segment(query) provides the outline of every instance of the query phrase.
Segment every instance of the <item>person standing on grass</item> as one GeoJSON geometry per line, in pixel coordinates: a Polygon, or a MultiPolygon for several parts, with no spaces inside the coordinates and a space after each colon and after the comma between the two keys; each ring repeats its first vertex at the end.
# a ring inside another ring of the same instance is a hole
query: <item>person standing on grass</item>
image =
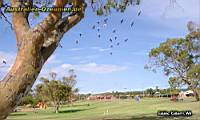
{"type": "Polygon", "coordinates": [[[139,95],[136,95],[134,98],[136,102],[140,102],[140,98],[139,95]]]}

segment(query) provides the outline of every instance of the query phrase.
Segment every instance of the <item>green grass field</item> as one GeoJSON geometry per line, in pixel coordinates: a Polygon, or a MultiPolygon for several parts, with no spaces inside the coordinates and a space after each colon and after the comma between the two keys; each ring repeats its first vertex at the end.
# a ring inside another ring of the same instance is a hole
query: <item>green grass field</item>
{"type": "Polygon", "coordinates": [[[20,112],[12,113],[8,118],[8,120],[164,120],[172,120],[170,119],[179,120],[200,120],[200,102],[195,102],[194,103],[192,99],[185,100],[181,102],[172,102],[168,100],[170,99],[154,98],[147,98],[143,99],[139,102],[138,103],[133,100],[126,100],[104,101],[84,101],[75,103],[73,107],[70,107],[64,106],[60,109],[60,113],[57,114],[53,113],[53,108],[49,108],[45,110],[38,110],[35,112],[20,112]],[[157,116],[157,111],[160,110],[192,110],[194,116],[190,117],[180,117],[174,118],[170,117],[166,118],[162,118],[157,116]],[[90,104],[89,106],[86,104],[90,104]],[[107,111],[108,108],[108,113],[107,111]]]}

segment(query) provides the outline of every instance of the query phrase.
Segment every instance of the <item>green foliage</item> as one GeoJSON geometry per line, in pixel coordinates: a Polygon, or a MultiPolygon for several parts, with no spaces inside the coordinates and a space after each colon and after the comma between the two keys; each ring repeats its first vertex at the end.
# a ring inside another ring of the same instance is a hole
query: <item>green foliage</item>
{"type": "Polygon", "coordinates": [[[200,45],[200,32],[192,32],[184,38],[181,38],[169,39],[165,42],[161,43],[159,47],[155,48],[152,49],[149,54],[150,61],[146,68],[153,69],[151,70],[158,69],[162,69],[165,74],[165,75],[169,76],[169,83],[172,88],[180,87],[182,85],[187,85],[190,89],[195,88],[199,86],[200,80],[199,78],[200,74],[200,45]]]}
{"type": "Polygon", "coordinates": [[[45,103],[45,102],[49,101],[48,96],[47,98],[48,95],[46,91],[47,91],[43,83],[39,84],[37,84],[35,89],[36,99],[41,102],[45,103]]]}
{"type": "Polygon", "coordinates": [[[193,78],[193,84],[197,86],[198,87],[200,87],[200,64],[196,65],[194,65],[189,71],[187,75],[191,78],[193,78]]]}
{"type": "Polygon", "coordinates": [[[37,17],[39,17],[40,13],[38,12],[34,12],[34,16],[37,17]]]}
{"type": "Polygon", "coordinates": [[[91,0],[89,4],[90,4],[94,12],[95,10],[96,12],[96,14],[100,16],[105,15],[109,15],[114,9],[117,12],[124,12],[128,6],[132,6],[141,4],[140,3],[140,0],[123,0],[119,1],[113,0],[99,1],[101,0],[94,1],[96,0],[91,0]]]}
{"type": "MultiPolygon", "coordinates": [[[[140,5],[140,0],[120,0],[122,1],[114,0],[107,0],[103,1],[99,0],[91,0],[87,1],[87,3],[88,5],[89,3],[94,12],[95,11],[97,15],[101,16],[102,15],[108,15],[110,14],[112,10],[114,10],[118,12],[124,12],[126,10],[127,6],[131,6],[140,5]]],[[[54,2],[54,0],[33,0],[33,6],[36,7],[52,7],[54,2]]],[[[4,3],[0,3],[0,7],[4,5],[5,5],[5,4],[10,6],[11,4],[11,2],[5,0],[4,3]]],[[[25,6],[29,5],[30,7],[30,5],[29,0],[21,0],[24,1],[24,6],[25,6]]],[[[73,0],[72,0],[70,1],[69,1],[68,5],[73,5],[73,0]]],[[[36,18],[39,14],[38,13],[34,13],[34,15],[36,18]]],[[[72,6],[75,7],[77,6],[72,6]]]]}
{"type": "Polygon", "coordinates": [[[3,5],[0,1],[0,9],[3,5]]]}
{"type": "Polygon", "coordinates": [[[149,96],[154,96],[152,95],[156,92],[151,88],[149,88],[145,90],[145,93],[151,95],[149,96]]]}
{"type": "Polygon", "coordinates": [[[193,78],[200,79],[200,64],[196,65],[194,65],[188,73],[188,76],[195,77],[193,78]]]}
{"type": "Polygon", "coordinates": [[[34,99],[32,95],[27,95],[29,96],[25,96],[22,100],[20,104],[23,105],[32,104],[30,105],[35,106],[37,104],[37,100],[35,98],[34,99]]]}
{"type": "Polygon", "coordinates": [[[170,95],[171,93],[171,89],[162,89],[161,88],[160,93],[166,95],[170,95]]]}
{"type": "Polygon", "coordinates": [[[56,109],[57,110],[59,109],[60,105],[61,104],[72,99],[72,95],[79,91],[77,90],[79,89],[75,88],[76,80],[76,76],[74,72],[74,70],[69,70],[69,74],[71,74],[67,77],[63,77],[63,79],[61,80],[57,80],[57,74],[55,72],[51,72],[50,74],[51,80],[50,80],[47,78],[41,77],[41,79],[42,83],[37,85],[35,90],[36,94],[36,98],[40,101],[45,102],[53,102],[54,106],[56,109]]]}
{"type": "Polygon", "coordinates": [[[170,77],[168,82],[171,88],[175,89],[175,88],[179,87],[179,82],[175,82],[177,81],[177,77],[170,77]]]}
{"type": "Polygon", "coordinates": [[[103,9],[101,6],[98,10],[97,8],[97,15],[101,16],[102,15],[104,14],[103,9]]]}

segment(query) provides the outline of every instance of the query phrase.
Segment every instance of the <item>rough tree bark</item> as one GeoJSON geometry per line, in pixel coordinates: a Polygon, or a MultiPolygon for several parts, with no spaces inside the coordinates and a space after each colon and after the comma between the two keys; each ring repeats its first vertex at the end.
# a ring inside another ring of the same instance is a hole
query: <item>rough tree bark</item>
{"type": "MultiPolygon", "coordinates": [[[[51,55],[55,50],[64,34],[71,28],[77,24],[84,16],[85,4],[83,0],[74,0],[72,4],[77,7],[81,7],[81,11],[77,12],[65,17],[62,17],[62,13],[58,13],[52,12],[34,28],[30,28],[28,20],[28,13],[18,12],[12,13],[12,19],[14,30],[15,31],[18,50],[17,56],[14,64],[11,69],[6,76],[0,83],[0,120],[5,119],[13,110],[19,103],[22,97],[26,95],[29,91],[37,78],[45,62],[51,55]]],[[[63,7],[68,4],[68,0],[55,0],[54,7],[63,7]]],[[[24,4],[18,0],[12,0],[12,7],[18,7],[24,4]]],[[[31,2],[32,4],[32,0],[28,0],[31,2]]]]}
{"type": "Polygon", "coordinates": [[[194,92],[194,96],[196,101],[200,101],[200,96],[199,98],[198,90],[196,88],[190,87],[189,88],[194,92]]]}
{"type": "Polygon", "coordinates": [[[194,94],[196,101],[200,101],[199,95],[197,90],[196,89],[192,91],[194,91],[194,94]]]}
{"type": "Polygon", "coordinates": [[[55,106],[55,112],[56,114],[59,113],[60,103],[56,103],[55,106]]]}
{"type": "Polygon", "coordinates": [[[187,78],[182,80],[188,85],[188,88],[194,92],[194,96],[196,101],[200,101],[199,93],[198,92],[197,88],[198,88],[196,84],[194,88],[194,84],[193,86],[192,83],[187,80],[190,78],[187,78]]]}

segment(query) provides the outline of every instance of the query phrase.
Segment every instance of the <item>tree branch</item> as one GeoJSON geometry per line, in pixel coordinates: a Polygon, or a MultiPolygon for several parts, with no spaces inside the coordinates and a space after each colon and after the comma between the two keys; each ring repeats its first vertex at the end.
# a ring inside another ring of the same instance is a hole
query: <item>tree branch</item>
{"type": "Polygon", "coordinates": [[[60,20],[57,26],[56,24],[56,30],[52,31],[50,36],[45,42],[43,46],[42,52],[43,54],[44,60],[48,59],[48,58],[54,51],[57,47],[64,34],[74,26],[80,22],[83,17],[84,16],[79,16],[78,14],[74,14],[76,15],[64,17],[61,21],[60,20]]]}
{"type": "MultiPolygon", "coordinates": [[[[50,12],[48,16],[38,24],[35,28],[35,30],[39,30],[39,32],[42,28],[43,32],[47,33],[47,32],[52,30],[57,22],[62,18],[62,12],[50,12]]],[[[54,8],[59,7],[63,7],[67,4],[68,0],[55,0],[54,3],[54,8]]]]}
{"type": "MultiPolygon", "coordinates": [[[[12,21],[14,30],[16,34],[17,42],[17,44],[18,48],[19,48],[23,39],[22,39],[24,35],[30,28],[29,22],[28,21],[28,17],[29,13],[25,12],[13,12],[12,15],[12,21]]],[[[22,1],[16,0],[12,0],[12,7],[25,7],[22,1]]],[[[31,6],[32,4],[32,0],[28,0],[28,1],[30,4],[31,6]]]]}
{"type": "Polygon", "coordinates": [[[82,0],[77,0],[79,1],[74,4],[82,9],[80,10],[82,11],[76,12],[78,13],[73,13],[65,17],[58,21],[56,25],[54,26],[54,30],[50,32],[48,36],[51,36],[49,37],[44,42],[42,51],[44,59],[44,60],[48,59],[48,58],[54,51],[57,47],[60,41],[64,34],[74,26],[80,22],[84,16],[85,9],[86,7],[86,3],[82,0]]]}

